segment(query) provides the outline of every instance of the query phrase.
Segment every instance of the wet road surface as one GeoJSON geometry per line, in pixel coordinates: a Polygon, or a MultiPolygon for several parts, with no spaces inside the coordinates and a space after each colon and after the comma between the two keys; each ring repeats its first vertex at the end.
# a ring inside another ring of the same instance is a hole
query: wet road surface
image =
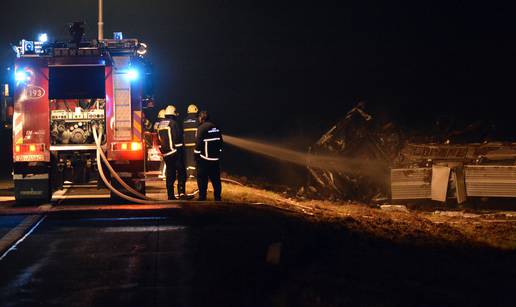
{"type": "MultiPolygon", "coordinates": [[[[475,248],[436,246],[399,246],[331,225],[321,225],[268,209],[228,206],[218,208],[197,206],[183,209],[130,212],[83,212],[48,215],[33,232],[0,262],[0,306],[300,306],[313,306],[470,305],[513,305],[512,290],[515,282],[514,253],[475,248]]],[[[3,220],[5,225],[22,217],[14,216],[3,220]]]]}
{"type": "Polygon", "coordinates": [[[13,228],[20,224],[25,217],[24,215],[12,215],[10,216],[0,216],[0,238],[1,238],[6,234],[13,228]]]}
{"type": "Polygon", "coordinates": [[[264,301],[258,291],[265,286],[264,279],[257,279],[256,275],[265,276],[271,269],[265,261],[268,244],[275,241],[272,231],[257,230],[255,225],[243,225],[238,223],[239,232],[248,234],[247,238],[235,238],[235,226],[230,223],[216,224],[193,222],[184,217],[150,214],[132,215],[81,214],[62,216],[48,216],[28,238],[0,262],[0,306],[21,306],[41,304],[67,306],[123,306],[133,306],[252,305],[264,301]]]}

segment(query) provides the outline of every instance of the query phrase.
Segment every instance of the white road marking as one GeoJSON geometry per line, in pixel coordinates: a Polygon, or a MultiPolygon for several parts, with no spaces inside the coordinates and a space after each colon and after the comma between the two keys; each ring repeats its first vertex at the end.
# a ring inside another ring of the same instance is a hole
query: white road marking
{"type": "MultiPolygon", "coordinates": [[[[39,226],[43,221],[46,217],[46,215],[45,215],[35,224],[32,227],[24,236],[17,240],[15,244],[13,245],[6,251],[0,256],[0,261],[2,261],[11,251],[16,250],[17,246],[21,243],[39,226]]],[[[4,237],[8,236],[11,232],[12,231],[14,231],[22,233],[31,225],[28,223],[29,219],[34,219],[35,216],[29,216],[21,222],[19,226],[23,224],[22,228],[18,228],[18,226],[7,234],[4,237]]]]}

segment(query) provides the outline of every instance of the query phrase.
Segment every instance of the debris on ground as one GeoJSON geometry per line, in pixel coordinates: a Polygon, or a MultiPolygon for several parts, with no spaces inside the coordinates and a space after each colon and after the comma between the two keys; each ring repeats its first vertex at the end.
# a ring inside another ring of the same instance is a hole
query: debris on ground
{"type": "Polygon", "coordinates": [[[462,211],[434,211],[433,214],[435,215],[451,217],[471,218],[477,218],[481,215],[471,213],[467,213],[462,211]]]}
{"type": "Polygon", "coordinates": [[[308,151],[315,156],[322,155],[332,155],[361,161],[366,164],[370,161],[381,162],[383,166],[377,170],[378,174],[374,180],[368,176],[360,174],[353,174],[334,170],[317,168],[307,165],[310,178],[307,187],[302,192],[312,198],[338,200],[356,200],[366,202],[379,198],[384,198],[388,193],[389,164],[397,157],[403,143],[399,129],[391,122],[380,124],[374,120],[374,117],[366,112],[364,102],[359,102],[357,106],[348,112],[344,118],[337,123],[318,140],[308,151]]]}
{"type": "Polygon", "coordinates": [[[223,199],[232,202],[271,206],[297,213],[317,223],[336,223],[344,226],[351,231],[364,232],[376,237],[396,242],[415,244],[450,244],[457,243],[513,250],[516,250],[516,215],[510,212],[483,211],[479,212],[447,211],[439,211],[425,212],[418,210],[410,210],[406,207],[394,204],[381,206],[377,208],[367,207],[363,203],[352,201],[300,200],[288,198],[281,194],[253,187],[224,184],[223,189],[223,199]]]}
{"type": "Polygon", "coordinates": [[[308,182],[304,188],[299,190],[297,195],[315,199],[342,200],[355,200],[365,203],[386,203],[389,199],[395,201],[424,199],[445,203],[452,198],[454,203],[461,204],[484,197],[516,197],[516,188],[510,183],[516,171],[516,143],[493,141],[496,134],[492,125],[484,121],[479,121],[466,125],[462,125],[450,118],[439,118],[423,132],[399,129],[393,122],[381,122],[365,110],[365,102],[360,102],[352,109],[314,144],[308,151],[315,156],[334,156],[373,165],[377,171],[373,176],[362,171],[353,172],[341,171],[334,167],[314,167],[307,161],[308,182]]]}
{"type": "Polygon", "coordinates": [[[389,211],[404,212],[409,212],[406,206],[402,205],[381,205],[380,208],[381,209],[385,211],[389,211]]]}

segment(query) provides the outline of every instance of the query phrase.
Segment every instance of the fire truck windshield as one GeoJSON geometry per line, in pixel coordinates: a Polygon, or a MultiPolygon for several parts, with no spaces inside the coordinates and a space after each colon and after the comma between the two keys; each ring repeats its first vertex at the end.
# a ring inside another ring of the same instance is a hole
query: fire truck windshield
{"type": "Polygon", "coordinates": [[[49,68],[49,99],[91,99],[96,98],[101,99],[105,98],[105,66],[54,66],[49,68]]]}

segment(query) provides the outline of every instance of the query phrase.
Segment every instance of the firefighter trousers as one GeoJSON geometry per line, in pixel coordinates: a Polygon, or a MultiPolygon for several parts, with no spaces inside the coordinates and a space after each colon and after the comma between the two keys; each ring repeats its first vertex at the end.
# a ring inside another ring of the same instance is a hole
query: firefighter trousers
{"type": "Polygon", "coordinates": [[[195,160],[194,149],[195,143],[194,146],[189,146],[185,145],[185,160],[187,176],[189,178],[195,178],[196,176],[196,165],[195,160]]]}
{"type": "Polygon", "coordinates": [[[199,200],[205,200],[207,195],[208,180],[210,180],[212,184],[214,191],[214,198],[217,202],[221,200],[221,191],[222,191],[220,175],[220,165],[218,161],[209,161],[199,158],[197,161],[197,180],[199,191],[199,200]]]}
{"type": "Polygon", "coordinates": [[[166,166],[166,183],[168,199],[175,199],[174,190],[174,184],[177,177],[178,183],[178,191],[179,195],[185,194],[186,176],[186,172],[182,150],[179,150],[174,154],[164,157],[164,161],[166,166]]]}

